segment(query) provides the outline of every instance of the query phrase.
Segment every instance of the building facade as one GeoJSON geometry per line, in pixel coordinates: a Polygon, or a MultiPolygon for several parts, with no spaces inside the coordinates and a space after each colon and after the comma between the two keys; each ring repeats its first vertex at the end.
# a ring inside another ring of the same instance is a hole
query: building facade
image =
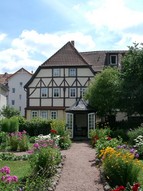
{"type": "Polygon", "coordinates": [[[108,65],[115,66],[119,67],[120,65],[122,55],[124,52],[119,51],[109,52],[102,51],[84,52],[79,53],[74,46],[74,42],[72,41],[67,43],[51,57],[47,60],[39,67],[25,86],[27,93],[27,97],[26,118],[30,119],[34,117],[39,117],[49,119],[63,119],[67,121],[68,128],[71,132],[72,139],[75,135],[75,127],[77,127],[77,123],[82,125],[82,121],[84,121],[82,126],[79,128],[83,130],[83,125],[84,127],[85,134],[80,130],[79,136],[83,135],[87,137],[89,136],[89,129],[95,128],[95,115],[96,111],[92,109],[92,112],[85,112],[88,108],[80,105],[80,109],[78,108],[77,112],[72,113],[71,110],[66,112],[65,111],[80,100],[83,96],[92,78],[106,66],[108,65]],[[77,122],[75,125],[75,120],[77,122]]]}
{"type": "Polygon", "coordinates": [[[32,75],[32,74],[28,72],[28,71],[23,68],[22,68],[16,72],[15,73],[10,75],[7,79],[7,85],[9,90],[8,95],[8,104],[10,107],[14,107],[15,109],[19,110],[22,116],[25,116],[26,99],[26,93],[24,89],[24,85],[29,81],[32,75]]]}

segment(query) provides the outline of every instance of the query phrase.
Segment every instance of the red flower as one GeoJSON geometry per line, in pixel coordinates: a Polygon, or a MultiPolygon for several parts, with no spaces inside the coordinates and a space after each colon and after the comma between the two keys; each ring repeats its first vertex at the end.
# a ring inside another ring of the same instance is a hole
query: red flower
{"type": "Polygon", "coordinates": [[[125,187],[124,186],[120,186],[115,189],[111,191],[124,191],[125,189],[125,187]]]}
{"type": "Polygon", "coordinates": [[[132,188],[133,191],[138,191],[138,189],[140,186],[140,184],[139,183],[135,183],[132,188]]]}
{"type": "Polygon", "coordinates": [[[57,131],[53,129],[52,129],[49,131],[53,134],[57,134],[57,131]]]}
{"type": "Polygon", "coordinates": [[[107,137],[107,140],[111,140],[112,138],[111,137],[107,137]]]}

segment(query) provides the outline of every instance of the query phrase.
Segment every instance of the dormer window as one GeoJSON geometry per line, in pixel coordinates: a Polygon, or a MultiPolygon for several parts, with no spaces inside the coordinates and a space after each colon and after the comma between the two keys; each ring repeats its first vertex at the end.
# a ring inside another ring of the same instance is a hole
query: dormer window
{"type": "Polygon", "coordinates": [[[117,65],[117,55],[110,55],[110,65],[117,65]]]}

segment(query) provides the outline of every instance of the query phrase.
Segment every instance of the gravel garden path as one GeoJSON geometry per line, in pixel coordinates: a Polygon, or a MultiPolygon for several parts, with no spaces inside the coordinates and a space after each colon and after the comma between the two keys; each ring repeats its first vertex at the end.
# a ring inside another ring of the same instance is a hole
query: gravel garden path
{"type": "Polygon", "coordinates": [[[100,180],[100,175],[99,170],[95,165],[95,149],[91,148],[89,144],[85,142],[74,142],[76,143],[72,143],[72,147],[70,149],[62,151],[62,155],[66,155],[66,159],[63,167],[62,174],[60,178],[59,183],[56,188],[56,191],[104,191],[103,186],[100,180]]]}

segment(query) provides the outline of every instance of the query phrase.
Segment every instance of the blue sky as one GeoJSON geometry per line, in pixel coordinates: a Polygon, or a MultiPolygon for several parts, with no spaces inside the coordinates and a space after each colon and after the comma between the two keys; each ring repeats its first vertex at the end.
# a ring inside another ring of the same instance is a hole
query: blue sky
{"type": "Polygon", "coordinates": [[[75,46],[78,51],[107,50],[125,50],[135,42],[139,43],[143,42],[143,0],[51,0],[5,0],[1,2],[0,9],[0,73],[8,72],[9,73],[15,72],[22,67],[30,71],[35,71],[39,65],[40,65],[52,55],[67,42],[73,40],[75,41],[75,46]]]}

